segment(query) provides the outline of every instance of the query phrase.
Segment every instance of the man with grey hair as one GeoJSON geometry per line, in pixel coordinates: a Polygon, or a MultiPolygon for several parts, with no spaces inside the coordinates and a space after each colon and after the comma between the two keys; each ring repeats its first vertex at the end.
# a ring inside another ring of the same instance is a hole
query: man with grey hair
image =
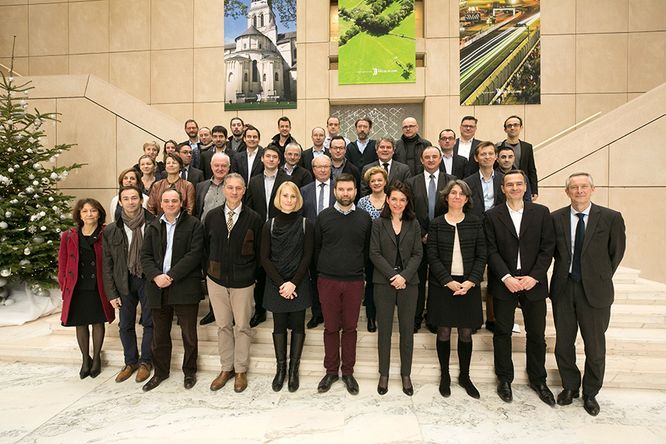
{"type": "Polygon", "coordinates": [[[312,174],[307,170],[299,165],[302,155],[302,147],[296,142],[291,142],[286,145],[284,152],[284,156],[285,162],[282,168],[290,178],[289,180],[295,183],[298,188],[299,188],[313,181],[312,174]]]}
{"type": "Polygon", "coordinates": [[[595,398],[602,386],[605,368],[605,332],[608,328],[614,295],[612,278],[622,259],[626,248],[625,224],[621,213],[592,203],[591,199],[595,189],[592,177],[589,173],[574,173],[566,179],[565,192],[570,200],[571,204],[552,213],[556,239],[553,274],[551,280],[551,293],[556,331],[555,355],[563,388],[557,399],[558,405],[570,405],[573,399],[578,397],[581,384],[581,373],[576,364],[576,351],[575,344],[579,326],[585,348],[585,371],[582,381],[583,405],[587,413],[593,416],[599,415],[600,407],[595,398]]]}

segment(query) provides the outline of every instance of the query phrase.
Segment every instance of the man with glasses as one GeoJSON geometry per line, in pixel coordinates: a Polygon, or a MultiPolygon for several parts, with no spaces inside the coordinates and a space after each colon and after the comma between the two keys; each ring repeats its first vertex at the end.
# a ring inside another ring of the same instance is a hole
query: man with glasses
{"type": "Polygon", "coordinates": [[[460,136],[456,141],[453,149],[455,154],[464,157],[468,160],[468,164],[465,177],[479,170],[479,166],[475,159],[476,148],[481,141],[475,138],[475,134],[477,129],[477,124],[478,120],[473,116],[463,116],[460,127],[460,136]]]}
{"type": "MultiPolygon", "coordinates": [[[[360,170],[346,158],[346,153],[347,145],[344,138],[341,136],[334,136],[330,144],[331,168],[331,176],[335,179],[344,173],[351,174],[354,178],[357,189],[360,189],[360,170]]],[[[357,194],[356,199],[360,198],[357,194]]]]}
{"type": "Polygon", "coordinates": [[[420,161],[423,150],[433,145],[428,140],[423,138],[418,134],[419,128],[418,124],[415,118],[411,117],[406,117],[402,123],[402,136],[396,142],[394,160],[408,165],[412,176],[419,174],[423,171],[423,167],[420,161]]]}
{"type": "Polygon", "coordinates": [[[531,144],[519,139],[523,124],[522,120],[519,116],[513,115],[504,120],[504,130],[507,135],[506,139],[496,145],[498,148],[503,145],[511,147],[513,149],[515,157],[515,167],[525,172],[527,176],[532,195],[531,196],[534,202],[538,196],[538,181],[537,172],[534,159],[533,148],[531,144]]]}
{"type": "Polygon", "coordinates": [[[456,136],[455,132],[451,129],[443,129],[439,135],[439,146],[442,152],[442,161],[441,166],[447,174],[452,175],[459,179],[464,179],[466,176],[468,161],[465,157],[455,154],[454,147],[456,136]]]}

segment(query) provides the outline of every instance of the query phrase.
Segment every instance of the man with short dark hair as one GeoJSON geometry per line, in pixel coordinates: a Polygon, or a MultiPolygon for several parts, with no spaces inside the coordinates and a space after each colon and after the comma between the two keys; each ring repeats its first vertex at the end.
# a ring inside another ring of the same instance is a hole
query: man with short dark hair
{"type": "Polygon", "coordinates": [[[527,189],[523,171],[517,170],[509,172],[503,176],[502,190],[507,202],[492,208],[485,212],[485,230],[487,241],[488,263],[488,290],[492,295],[495,314],[495,326],[493,339],[495,372],[498,379],[497,393],[504,402],[511,402],[513,398],[511,386],[514,376],[514,368],[512,358],[512,333],[516,308],[521,305],[526,333],[526,356],[529,385],[548,406],[555,406],[555,398],[546,383],[547,374],[545,366],[546,346],[544,334],[546,321],[546,299],[548,295],[547,272],[552,259],[556,240],[551,216],[547,207],[529,202],[525,202],[523,196],[527,189]]]}
{"type": "Polygon", "coordinates": [[[441,166],[447,174],[454,176],[459,179],[464,179],[466,175],[468,160],[464,157],[454,153],[454,146],[456,138],[455,132],[451,129],[444,129],[439,134],[438,140],[442,155],[442,161],[441,166]]]}
{"type": "Polygon", "coordinates": [[[240,174],[247,184],[251,178],[259,174],[263,171],[263,165],[262,160],[263,148],[259,146],[260,138],[260,133],[258,129],[251,125],[247,125],[243,137],[243,144],[238,152],[236,152],[232,158],[232,171],[240,174]]]}
{"type": "MultiPolygon", "coordinates": [[[[364,166],[360,177],[364,177],[367,170],[375,166],[379,166],[385,169],[388,175],[387,189],[396,180],[405,183],[411,177],[411,172],[408,166],[393,159],[395,141],[389,137],[383,137],[376,143],[376,150],[377,160],[364,166]]],[[[361,196],[366,196],[372,192],[366,182],[362,180],[361,189],[361,196]]]]}
{"type": "MultiPolygon", "coordinates": [[[[330,116],[327,120],[327,134],[325,139],[323,145],[326,149],[330,149],[330,143],[333,138],[340,135],[340,119],[336,116],[330,116]]],[[[344,136],[345,146],[349,144],[350,140],[345,137],[344,136]]]]}
{"type": "Polygon", "coordinates": [[[232,135],[229,139],[229,147],[235,152],[240,151],[243,144],[243,135],[245,128],[245,124],[243,120],[239,117],[233,117],[230,121],[230,128],[232,135]]]}
{"type": "Polygon", "coordinates": [[[356,187],[354,177],[343,172],[335,181],[335,194],[336,202],[332,208],[323,209],[317,218],[315,226],[315,258],[317,266],[319,295],[324,316],[324,340],[325,354],[324,363],[326,374],[318,385],[318,393],[327,392],[333,383],[338,380],[338,371],[342,370],[342,379],[349,393],[355,396],[359,391],[359,386],[353,375],[356,356],[357,327],[364,286],[364,266],[367,260],[371,228],[371,219],[368,213],[355,207],[356,187]]]}
{"type": "Polygon", "coordinates": [[[308,172],[313,172],[312,163],[313,159],[321,155],[325,155],[330,157],[330,152],[324,145],[326,134],[324,128],[319,127],[312,128],[311,137],[313,144],[311,147],[303,152],[300,163],[308,172]]]}
{"type": "Polygon", "coordinates": [[[420,161],[423,150],[433,145],[427,140],[419,135],[419,126],[415,118],[411,117],[407,117],[402,122],[402,136],[395,142],[395,154],[394,159],[400,162],[408,165],[413,176],[415,176],[423,171],[423,167],[420,161]]]}
{"type": "Polygon", "coordinates": [[[302,155],[302,148],[298,143],[292,142],[287,145],[284,152],[284,165],[281,167],[290,178],[289,180],[293,182],[299,188],[313,181],[311,172],[299,165],[302,155]]]}
{"type": "Polygon", "coordinates": [[[363,117],[356,120],[355,124],[355,128],[357,135],[357,140],[347,145],[346,156],[349,161],[357,167],[359,171],[366,165],[377,160],[376,148],[376,140],[368,138],[372,127],[372,120],[367,117],[363,117]]]}
{"type": "Polygon", "coordinates": [[[519,138],[523,125],[522,119],[518,116],[512,115],[505,120],[504,125],[504,130],[507,135],[506,139],[496,145],[498,147],[502,145],[510,146],[513,149],[515,157],[515,167],[525,172],[528,179],[531,191],[531,197],[534,202],[538,197],[538,180],[537,171],[534,159],[533,148],[530,143],[523,141],[519,138]]]}
{"type": "Polygon", "coordinates": [[[231,159],[235,152],[231,147],[227,137],[227,129],[221,125],[215,125],[211,131],[212,135],[212,147],[201,154],[201,168],[203,172],[205,181],[212,177],[211,162],[212,158],[215,153],[226,153],[231,159]]]}
{"type": "Polygon", "coordinates": [[[557,398],[558,405],[570,405],[573,399],[578,397],[581,384],[581,373],[576,364],[576,339],[579,326],[584,343],[585,357],[585,371],[582,381],[583,406],[587,413],[593,416],[598,415],[600,410],[596,397],[602,386],[605,369],[605,333],[609,325],[614,293],[612,278],[623,258],[626,247],[625,224],[621,213],[592,203],[591,198],[595,190],[593,180],[589,173],[575,173],[568,178],[564,187],[571,204],[552,213],[557,242],[555,247],[554,266],[551,282],[551,291],[556,331],[555,353],[563,389],[557,398]]]}
{"type": "MultiPolygon", "coordinates": [[[[331,176],[335,179],[340,175],[344,173],[351,174],[355,179],[357,190],[360,189],[360,184],[361,182],[359,169],[346,159],[346,148],[345,139],[341,136],[336,136],[332,138],[330,145],[331,169],[331,176]]],[[[360,195],[355,197],[360,198],[360,195]]]]}
{"type": "Polygon", "coordinates": [[[145,281],[140,256],[146,224],[150,224],[155,217],[142,207],[143,195],[137,186],[127,186],[120,189],[118,202],[121,208],[120,216],[113,222],[106,226],[103,239],[103,278],[105,292],[112,306],[119,309],[120,318],[119,327],[121,341],[123,348],[125,365],[115,378],[115,382],[122,382],[128,379],[137,369],[136,382],[143,382],[148,379],[152,370],[152,354],[151,345],[153,333],[153,323],[151,313],[148,307],[145,292],[145,281]],[[137,339],[135,327],[138,304],[141,304],[140,324],[143,328],[140,355],[137,347],[137,339]]]}
{"type": "Polygon", "coordinates": [[[199,127],[197,123],[194,119],[188,119],[185,123],[184,128],[189,140],[180,143],[182,144],[188,144],[192,149],[192,163],[195,168],[199,168],[200,162],[200,143],[198,135],[199,131],[199,127]]]}
{"type": "MultiPolygon", "coordinates": [[[[516,169],[515,164],[515,155],[512,147],[505,145],[501,145],[496,148],[497,158],[496,163],[498,167],[497,169],[503,174],[516,169]]],[[[531,187],[528,181],[526,179],[527,190],[524,199],[527,201],[531,201],[531,187]]]]}
{"type": "Polygon", "coordinates": [[[478,164],[475,159],[476,148],[481,141],[475,138],[475,134],[477,130],[478,119],[473,116],[467,115],[462,118],[460,126],[460,136],[456,141],[453,149],[455,154],[464,157],[468,160],[467,170],[465,172],[465,177],[478,171],[478,164]]]}
{"type": "Polygon", "coordinates": [[[290,119],[286,116],[282,116],[277,120],[278,129],[278,133],[273,136],[271,143],[275,144],[279,149],[281,159],[281,163],[284,163],[284,153],[287,145],[291,143],[296,143],[296,139],[292,136],[291,131],[291,123],[290,119]]]}
{"type": "Polygon", "coordinates": [[[196,185],[204,180],[204,173],[199,169],[192,166],[192,157],[193,153],[190,144],[183,143],[178,145],[176,149],[178,154],[183,162],[183,167],[180,174],[181,178],[190,182],[194,186],[196,187],[196,185]]]}

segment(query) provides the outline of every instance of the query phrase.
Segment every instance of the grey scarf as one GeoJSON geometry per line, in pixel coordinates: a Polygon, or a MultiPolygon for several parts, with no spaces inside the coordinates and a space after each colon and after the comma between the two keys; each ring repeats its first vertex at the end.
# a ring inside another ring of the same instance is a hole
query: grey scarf
{"type": "Polygon", "coordinates": [[[123,210],[121,213],[121,217],[123,222],[128,228],[132,230],[132,239],[129,246],[128,258],[127,260],[129,273],[140,278],[143,274],[140,258],[140,254],[143,241],[143,233],[142,228],[145,223],[145,216],[142,208],[134,218],[130,218],[123,210]]]}

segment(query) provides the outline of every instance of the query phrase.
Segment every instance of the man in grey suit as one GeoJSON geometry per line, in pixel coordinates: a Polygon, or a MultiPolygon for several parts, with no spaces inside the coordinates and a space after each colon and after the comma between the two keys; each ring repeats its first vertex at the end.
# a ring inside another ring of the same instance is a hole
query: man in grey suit
{"type": "MultiPolygon", "coordinates": [[[[377,142],[376,149],[377,160],[364,166],[360,177],[364,177],[367,170],[375,166],[381,166],[388,172],[388,178],[387,189],[394,181],[398,180],[404,183],[412,176],[410,169],[407,165],[393,160],[395,141],[389,137],[383,137],[377,142]]],[[[362,181],[361,188],[361,195],[365,196],[371,193],[368,184],[362,181]]]]}
{"type": "Polygon", "coordinates": [[[605,368],[605,332],[608,328],[614,295],[612,278],[624,255],[626,244],[625,225],[621,213],[592,203],[591,198],[595,188],[590,173],[575,173],[568,177],[564,189],[572,204],[552,213],[556,237],[556,243],[554,269],[551,281],[551,292],[556,330],[556,341],[555,354],[564,390],[557,397],[558,405],[568,405],[578,396],[581,383],[581,373],[576,364],[576,354],[575,343],[579,326],[585,347],[585,371],[582,381],[584,409],[592,416],[598,415],[600,408],[595,398],[602,386],[605,368]]]}

